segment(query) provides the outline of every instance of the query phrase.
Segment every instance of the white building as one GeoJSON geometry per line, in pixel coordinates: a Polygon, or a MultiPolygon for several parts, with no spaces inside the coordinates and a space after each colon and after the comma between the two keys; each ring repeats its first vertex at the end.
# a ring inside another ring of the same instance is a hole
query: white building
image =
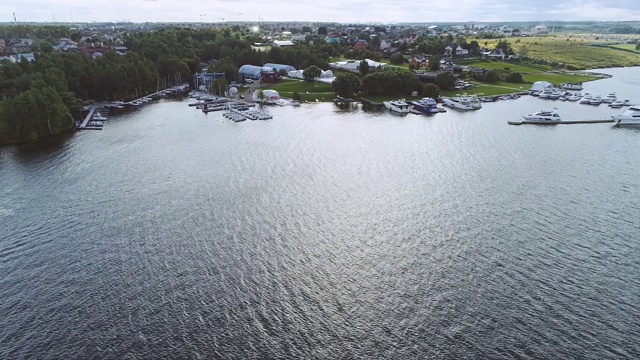
{"type": "Polygon", "coordinates": [[[293,46],[294,44],[292,41],[288,40],[275,40],[273,42],[276,47],[280,47],[293,46]]]}
{"type": "MultiPolygon", "coordinates": [[[[355,72],[359,72],[359,66],[361,61],[357,60],[346,60],[344,61],[335,62],[329,64],[330,67],[335,69],[344,70],[355,72]]],[[[374,61],[369,59],[365,59],[371,69],[382,68],[386,67],[387,64],[374,61]]]]}

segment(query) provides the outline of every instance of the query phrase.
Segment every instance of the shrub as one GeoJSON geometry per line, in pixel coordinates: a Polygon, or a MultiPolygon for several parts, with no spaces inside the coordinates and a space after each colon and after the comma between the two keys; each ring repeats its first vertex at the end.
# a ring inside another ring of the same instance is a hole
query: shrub
{"type": "Polygon", "coordinates": [[[517,83],[523,83],[524,81],[522,75],[519,73],[515,72],[506,76],[505,80],[506,82],[517,83]]]}

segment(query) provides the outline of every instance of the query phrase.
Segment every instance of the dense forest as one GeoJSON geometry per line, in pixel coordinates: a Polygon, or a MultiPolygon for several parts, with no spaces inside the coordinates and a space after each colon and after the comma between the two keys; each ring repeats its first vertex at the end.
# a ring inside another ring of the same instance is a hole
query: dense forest
{"type": "MultiPolygon", "coordinates": [[[[205,64],[214,63],[213,70],[226,72],[228,81],[238,80],[238,68],[243,64],[262,65],[267,62],[291,64],[297,68],[304,68],[315,65],[325,69],[334,49],[302,45],[290,48],[272,48],[266,51],[254,50],[250,44],[255,41],[255,36],[245,30],[228,28],[220,30],[194,30],[180,29],[135,33],[123,38],[129,50],[125,56],[119,56],[113,51],[107,51],[101,58],[93,59],[78,53],[61,53],[50,50],[36,51],[36,59],[33,63],[23,60],[18,63],[4,62],[0,64],[0,119],[0,144],[35,141],[41,138],[71,130],[73,126],[73,120],[81,118],[81,103],[95,101],[130,100],[174,84],[190,81],[194,73],[199,72],[205,64]]],[[[28,36],[39,41],[54,42],[55,38],[74,35],[62,27],[11,27],[12,34],[5,28],[0,28],[0,38],[28,36]]]]}

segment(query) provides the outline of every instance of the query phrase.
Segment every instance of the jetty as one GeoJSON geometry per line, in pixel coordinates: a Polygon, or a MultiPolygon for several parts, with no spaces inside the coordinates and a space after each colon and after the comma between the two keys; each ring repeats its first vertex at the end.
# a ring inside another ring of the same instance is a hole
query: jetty
{"type": "Polygon", "coordinates": [[[508,125],[561,125],[584,124],[589,124],[610,123],[614,123],[614,120],[610,119],[598,119],[596,120],[576,120],[554,121],[532,121],[528,120],[512,121],[508,121],[508,125]]]}

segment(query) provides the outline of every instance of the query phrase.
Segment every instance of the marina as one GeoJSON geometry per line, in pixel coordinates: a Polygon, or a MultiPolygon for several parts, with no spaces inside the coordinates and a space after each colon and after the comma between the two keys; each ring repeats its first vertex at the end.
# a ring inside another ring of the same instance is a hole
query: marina
{"type": "Polygon", "coordinates": [[[87,113],[81,122],[76,122],[75,130],[102,130],[109,114],[110,109],[124,109],[126,105],[136,107],[141,105],[166,96],[180,94],[189,89],[189,84],[182,84],[162,90],[156,92],[128,102],[116,101],[112,102],[98,103],[86,105],[84,109],[87,113]]]}

